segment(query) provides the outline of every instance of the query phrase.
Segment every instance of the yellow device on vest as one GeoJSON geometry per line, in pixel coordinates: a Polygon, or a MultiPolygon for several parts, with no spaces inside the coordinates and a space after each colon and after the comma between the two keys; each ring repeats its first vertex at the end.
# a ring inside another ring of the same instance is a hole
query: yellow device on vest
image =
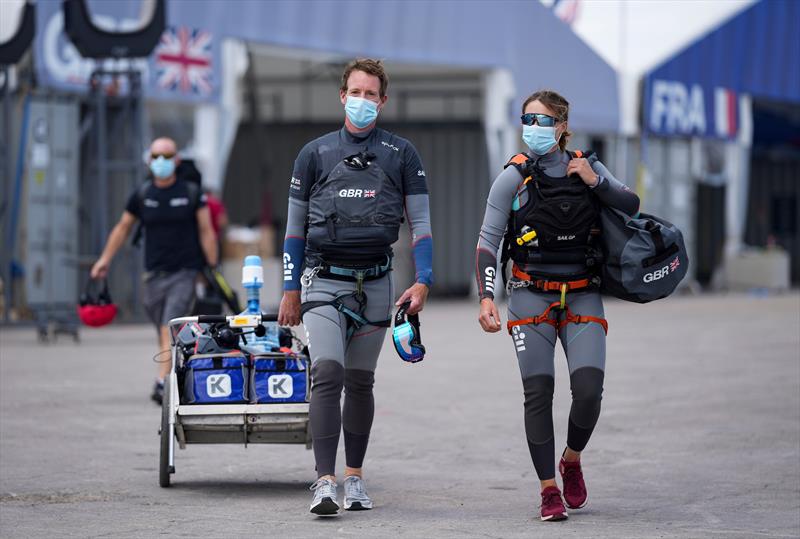
{"type": "Polygon", "coordinates": [[[516,241],[519,246],[522,246],[532,240],[537,236],[535,230],[530,230],[530,231],[517,238],[516,241]]]}

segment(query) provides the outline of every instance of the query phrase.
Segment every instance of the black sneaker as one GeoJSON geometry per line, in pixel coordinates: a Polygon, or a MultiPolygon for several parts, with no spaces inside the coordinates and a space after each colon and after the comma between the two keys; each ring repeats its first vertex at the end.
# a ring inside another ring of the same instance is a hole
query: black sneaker
{"type": "Polygon", "coordinates": [[[163,381],[156,381],[154,385],[153,390],[151,394],[151,399],[159,405],[162,405],[164,392],[164,385],[163,381]]]}

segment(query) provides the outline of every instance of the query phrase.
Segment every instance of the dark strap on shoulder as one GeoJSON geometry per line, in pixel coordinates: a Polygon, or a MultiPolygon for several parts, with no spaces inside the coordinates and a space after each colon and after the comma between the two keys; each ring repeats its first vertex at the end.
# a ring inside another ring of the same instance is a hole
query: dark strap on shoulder
{"type": "Polygon", "coordinates": [[[202,191],[199,185],[193,182],[185,181],[187,188],[188,194],[193,210],[198,210],[200,206],[200,200],[202,195],[202,191]]]}
{"type": "Polygon", "coordinates": [[[567,150],[567,152],[571,158],[586,158],[590,165],[599,160],[596,153],[594,151],[590,150],[583,151],[579,150],[567,150]]]}
{"type": "Polygon", "coordinates": [[[143,206],[146,195],[149,188],[153,183],[151,180],[147,180],[140,185],[137,191],[137,198],[140,206],[143,206]]]}
{"type": "Polygon", "coordinates": [[[141,217],[147,192],[153,181],[148,180],[141,184],[137,191],[136,196],[139,207],[139,219],[131,241],[131,246],[137,247],[140,245],[143,234],[143,223],[141,217]]]}

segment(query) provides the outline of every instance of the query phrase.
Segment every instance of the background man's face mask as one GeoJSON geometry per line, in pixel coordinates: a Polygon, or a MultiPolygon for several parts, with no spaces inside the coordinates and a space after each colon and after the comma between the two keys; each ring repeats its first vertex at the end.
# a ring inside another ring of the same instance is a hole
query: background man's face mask
{"type": "Polygon", "coordinates": [[[175,163],[173,158],[165,158],[164,156],[160,156],[150,161],[150,169],[154,176],[158,178],[167,178],[171,177],[175,170],[175,163]]]}
{"type": "Polygon", "coordinates": [[[345,110],[347,117],[353,125],[359,128],[364,128],[377,119],[378,111],[376,103],[367,99],[353,96],[347,96],[345,106],[345,110]]]}

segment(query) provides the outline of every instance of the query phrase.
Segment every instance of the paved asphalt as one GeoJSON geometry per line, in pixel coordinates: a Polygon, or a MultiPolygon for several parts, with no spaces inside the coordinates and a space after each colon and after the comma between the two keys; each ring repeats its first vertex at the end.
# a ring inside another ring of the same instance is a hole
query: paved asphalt
{"type": "MultiPolygon", "coordinates": [[[[376,509],[323,520],[307,514],[313,470],[312,454],[301,446],[191,446],[177,453],[173,488],[159,489],[157,477],[159,409],[147,400],[152,381],[155,332],[147,326],[118,326],[83,331],[80,345],[65,337],[56,344],[39,345],[31,329],[0,329],[0,538],[132,537],[455,538],[578,537],[611,538],[725,538],[800,537],[800,294],[765,297],[747,295],[678,297],[644,306],[608,301],[609,337],[606,383],[601,418],[583,459],[590,504],[561,523],[541,523],[537,518],[537,483],[524,440],[521,384],[509,336],[482,334],[476,322],[477,302],[431,302],[421,318],[428,355],[421,365],[403,365],[387,342],[377,371],[375,427],[364,471],[376,509]]],[[[570,395],[563,353],[558,349],[555,409],[557,448],[564,444],[570,395]]]]}

